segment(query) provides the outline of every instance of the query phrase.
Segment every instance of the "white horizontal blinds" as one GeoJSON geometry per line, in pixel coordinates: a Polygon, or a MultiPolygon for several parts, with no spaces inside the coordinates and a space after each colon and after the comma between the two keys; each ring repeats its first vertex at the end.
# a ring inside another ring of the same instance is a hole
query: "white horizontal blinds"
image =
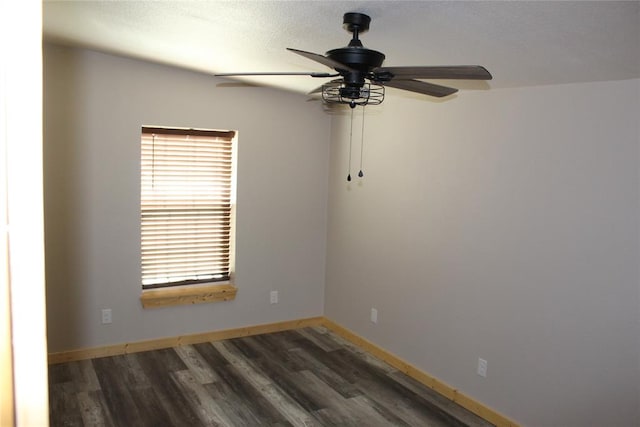
{"type": "Polygon", "coordinates": [[[141,226],[142,282],[143,288],[150,288],[216,281],[229,279],[230,270],[229,259],[231,229],[232,161],[232,144],[234,133],[229,132],[152,128],[145,127],[142,131],[141,154],[141,226]]]}

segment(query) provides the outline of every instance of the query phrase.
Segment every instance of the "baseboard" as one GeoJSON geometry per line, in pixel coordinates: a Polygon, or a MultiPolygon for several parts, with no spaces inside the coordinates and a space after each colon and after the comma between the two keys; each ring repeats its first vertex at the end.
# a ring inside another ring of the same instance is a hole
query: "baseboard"
{"type": "Polygon", "coordinates": [[[126,354],[193,344],[262,334],[322,325],[324,317],[312,317],[303,319],[271,323],[217,331],[175,337],[165,338],[129,343],[124,343],[106,346],[53,353],[48,354],[48,364],[54,364],[88,359],[126,354]]]}
{"type": "Polygon", "coordinates": [[[49,364],[54,364],[95,358],[119,355],[199,343],[208,342],[296,329],[314,326],[323,326],[389,364],[410,377],[416,380],[498,427],[518,427],[518,424],[465,394],[417,368],[391,353],[342,326],[325,317],[313,317],[303,319],[271,323],[204,333],[136,342],[54,353],[50,353],[48,358],[49,364]]]}
{"type": "Polygon", "coordinates": [[[338,324],[325,317],[322,322],[322,325],[333,332],[394,367],[405,374],[432,389],[489,422],[499,427],[518,427],[519,425],[501,414],[432,376],[424,372],[391,353],[338,324]]]}

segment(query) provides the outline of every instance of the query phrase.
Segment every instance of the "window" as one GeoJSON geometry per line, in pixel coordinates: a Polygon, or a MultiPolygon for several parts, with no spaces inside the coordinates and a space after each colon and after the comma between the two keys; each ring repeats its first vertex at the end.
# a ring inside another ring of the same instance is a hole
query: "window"
{"type": "Polygon", "coordinates": [[[146,289],[223,281],[229,280],[232,266],[234,185],[234,150],[235,132],[187,129],[171,129],[155,127],[143,127],[141,139],[141,243],[142,287],[146,289]]]}

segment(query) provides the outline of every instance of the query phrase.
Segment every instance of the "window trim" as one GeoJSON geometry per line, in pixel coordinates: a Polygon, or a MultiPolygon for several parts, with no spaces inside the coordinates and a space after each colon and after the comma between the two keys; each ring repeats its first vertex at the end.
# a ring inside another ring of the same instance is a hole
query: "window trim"
{"type": "Polygon", "coordinates": [[[143,288],[140,298],[143,308],[152,308],[169,306],[234,300],[237,292],[234,281],[235,273],[236,202],[237,158],[237,144],[238,132],[217,130],[171,127],[150,126],[142,125],[142,134],[154,133],[159,134],[182,135],[207,136],[229,139],[232,143],[231,195],[230,230],[228,255],[229,261],[229,277],[221,280],[214,279],[195,283],[170,284],[166,286],[151,287],[147,286],[143,288]]]}
{"type": "Polygon", "coordinates": [[[143,308],[157,308],[171,306],[228,301],[234,300],[238,289],[230,282],[223,284],[210,284],[188,285],[176,286],[167,288],[143,290],[142,294],[140,298],[143,308]]]}

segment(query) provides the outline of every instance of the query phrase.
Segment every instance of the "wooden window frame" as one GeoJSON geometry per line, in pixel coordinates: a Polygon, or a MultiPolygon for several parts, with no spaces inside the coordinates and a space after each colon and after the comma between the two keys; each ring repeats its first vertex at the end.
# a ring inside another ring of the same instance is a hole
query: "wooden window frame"
{"type": "MultiPolygon", "coordinates": [[[[237,133],[233,131],[224,131],[200,129],[174,128],[155,126],[142,126],[141,141],[151,135],[156,135],[162,137],[178,136],[211,137],[225,140],[222,145],[230,144],[231,160],[230,180],[228,205],[229,213],[228,227],[229,231],[227,253],[228,271],[222,265],[222,271],[229,273],[220,279],[207,278],[199,280],[191,280],[173,281],[169,283],[144,284],[141,296],[141,302],[144,308],[154,308],[168,306],[234,300],[237,290],[234,284],[235,209],[235,181],[237,142],[237,133]]],[[[149,221],[146,227],[142,216],[145,211],[144,190],[146,185],[141,182],[141,228],[141,245],[144,240],[143,232],[150,229],[149,221]]],[[[147,277],[149,277],[149,256],[143,256],[145,248],[141,247],[141,266],[144,278],[146,265],[147,277]]],[[[141,170],[141,179],[144,180],[149,171],[141,170]]],[[[145,162],[145,151],[141,155],[143,169],[145,162]]],[[[144,145],[144,140],[140,143],[144,145]]],[[[223,242],[227,238],[223,237],[223,242]]]]}

